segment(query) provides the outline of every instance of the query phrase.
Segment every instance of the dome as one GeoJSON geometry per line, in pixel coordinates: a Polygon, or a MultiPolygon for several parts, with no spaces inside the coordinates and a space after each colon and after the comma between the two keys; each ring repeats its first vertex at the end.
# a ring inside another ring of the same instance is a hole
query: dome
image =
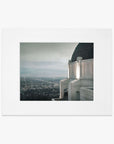
{"type": "Polygon", "coordinates": [[[92,59],[93,57],[93,43],[79,43],[75,49],[72,55],[71,62],[73,62],[77,60],[77,57],[82,57],[83,61],[85,59],[92,59]]]}

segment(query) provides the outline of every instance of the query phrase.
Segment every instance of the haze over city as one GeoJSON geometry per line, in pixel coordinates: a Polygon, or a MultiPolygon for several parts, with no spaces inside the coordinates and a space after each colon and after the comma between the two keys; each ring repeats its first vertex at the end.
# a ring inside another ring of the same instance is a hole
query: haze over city
{"type": "Polygon", "coordinates": [[[68,73],[68,60],[72,59],[71,58],[71,56],[74,50],[77,45],[77,43],[20,43],[20,76],[29,77],[67,77],[68,73]]]}
{"type": "Polygon", "coordinates": [[[20,100],[42,100],[46,101],[51,100],[57,98],[59,98],[60,91],[59,86],[60,80],[68,76],[68,62],[71,58],[71,56],[77,44],[75,43],[20,43],[20,100]]]}

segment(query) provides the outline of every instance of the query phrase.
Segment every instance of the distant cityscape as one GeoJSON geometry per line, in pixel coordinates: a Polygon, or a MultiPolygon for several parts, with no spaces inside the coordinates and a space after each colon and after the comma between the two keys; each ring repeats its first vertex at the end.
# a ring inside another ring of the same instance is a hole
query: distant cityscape
{"type": "Polygon", "coordinates": [[[20,80],[20,100],[30,101],[35,100],[48,101],[53,99],[54,98],[59,98],[60,93],[59,88],[59,83],[61,79],[62,81],[63,77],[59,78],[47,78],[43,77],[45,78],[31,77],[21,77],[20,80]]]}
{"type": "MultiPolygon", "coordinates": [[[[20,100],[25,101],[45,101],[58,100],[60,95],[60,81],[68,77],[68,61],[71,57],[72,53],[76,47],[77,43],[69,43],[63,42],[59,43],[47,42],[48,43],[42,42],[44,43],[36,42],[21,42],[20,45],[20,100]]],[[[66,96],[64,100],[68,99],[67,96],[67,91],[65,88],[64,92],[66,96]]]]}

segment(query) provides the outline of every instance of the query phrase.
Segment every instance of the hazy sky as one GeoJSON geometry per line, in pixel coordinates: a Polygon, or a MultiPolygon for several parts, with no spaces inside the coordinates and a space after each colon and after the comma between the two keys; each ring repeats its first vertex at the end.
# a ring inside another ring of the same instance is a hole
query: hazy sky
{"type": "Polygon", "coordinates": [[[75,48],[77,45],[77,43],[20,43],[20,60],[21,76],[31,76],[44,77],[42,76],[49,77],[60,77],[67,76],[68,66],[68,60],[70,60],[73,52],[75,48]]]}

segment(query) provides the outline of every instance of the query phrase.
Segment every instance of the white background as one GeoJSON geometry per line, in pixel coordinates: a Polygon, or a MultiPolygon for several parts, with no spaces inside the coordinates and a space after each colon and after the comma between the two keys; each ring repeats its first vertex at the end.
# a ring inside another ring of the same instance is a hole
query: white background
{"type": "Polygon", "coordinates": [[[2,73],[2,114],[5,115],[111,115],[111,102],[112,104],[111,93],[112,90],[111,85],[111,48],[111,31],[108,29],[4,29],[2,32],[2,38],[3,42],[2,47],[2,57],[3,61],[2,62],[3,66],[2,73]],[[74,41],[83,42],[93,42],[94,44],[94,97],[94,101],[52,101],[47,102],[43,101],[19,101],[20,95],[20,79],[19,81],[20,75],[20,57],[19,46],[20,42],[76,42],[74,41]]]}
{"type": "MultiPolygon", "coordinates": [[[[94,144],[99,143],[108,144],[106,143],[113,144],[114,142],[114,116],[107,117],[105,116],[69,116],[71,117],[65,116],[60,117],[56,116],[52,117],[48,116],[49,117],[43,116],[22,116],[24,117],[16,116],[14,117],[10,116],[6,117],[0,116],[0,141],[2,144],[13,143],[11,144],[20,143],[34,144],[45,143],[51,143],[49,144],[58,143],[70,143],[77,144],[75,143],[82,144],[89,144],[93,143],[94,144]]],[[[81,27],[88,28],[92,27],[93,28],[114,28],[113,13],[114,13],[113,6],[113,1],[109,0],[98,0],[94,1],[88,0],[84,1],[80,0],[79,1],[73,0],[68,1],[66,0],[56,0],[58,1],[50,0],[45,0],[37,1],[39,0],[34,1],[34,0],[29,1],[21,0],[20,1],[14,0],[2,0],[0,4],[0,28],[9,27],[52,27],[76,27],[80,28],[81,27]]]]}

